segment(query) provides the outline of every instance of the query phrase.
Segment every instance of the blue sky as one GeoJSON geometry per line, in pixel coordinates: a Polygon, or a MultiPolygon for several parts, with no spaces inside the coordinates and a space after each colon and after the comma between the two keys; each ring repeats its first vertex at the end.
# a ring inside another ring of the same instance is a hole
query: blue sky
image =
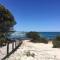
{"type": "Polygon", "coordinates": [[[16,31],[45,31],[43,32],[47,31],[51,31],[49,32],[54,31],[60,31],[60,0],[0,0],[0,3],[4,5],[5,7],[9,9],[14,16],[17,23],[14,28],[16,31]]]}

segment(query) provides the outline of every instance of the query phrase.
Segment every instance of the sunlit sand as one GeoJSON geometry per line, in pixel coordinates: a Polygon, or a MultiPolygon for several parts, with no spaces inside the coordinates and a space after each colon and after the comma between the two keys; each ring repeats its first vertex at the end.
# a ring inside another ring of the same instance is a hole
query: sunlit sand
{"type": "Polygon", "coordinates": [[[21,46],[19,47],[15,53],[14,53],[8,58],[5,60],[54,60],[55,59],[60,60],[60,49],[56,48],[51,48],[53,47],[52,43],[47,44],[41,43],[33,43],[28,41],[30,40],[24,40],[21,46]],[[27,54],[28,51],[30,54],[34,54],[34,57],[25,55],[27,54]]]}

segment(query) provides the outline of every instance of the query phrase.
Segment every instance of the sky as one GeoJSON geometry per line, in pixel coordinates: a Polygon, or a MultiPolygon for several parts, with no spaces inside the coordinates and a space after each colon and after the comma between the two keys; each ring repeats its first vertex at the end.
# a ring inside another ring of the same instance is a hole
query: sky
{"type": "Polygon", "coordinates": [[[14,17],[17,23],[14,27],[14,30],[19,31],[32,31],[47,32],[60,32],[60,0],[0,0],[0,4],[3,4],[6,8],[10,10],[14,17]]]}

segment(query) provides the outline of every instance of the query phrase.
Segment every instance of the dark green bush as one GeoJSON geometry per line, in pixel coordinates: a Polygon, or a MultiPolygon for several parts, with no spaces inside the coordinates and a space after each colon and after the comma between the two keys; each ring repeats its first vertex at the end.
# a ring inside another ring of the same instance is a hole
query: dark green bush
{"type": "Polygon", "coordinates": [[[26,36],[29,38],[31,38],[31,41],[34,42],[40,42],[40,36],[38,32],[30,32],[26,33],[26,36]]]}
{"type": "Polygon", "coordinates": [[[60,48],[60,36],[57,36],[53,41],[53,48],[60,48]]]}
{"type": "Polygon", "coordinates": [[[30,32],[26,33],[26,36],[29,38],[31,38],[31,42],[35,42],[42,43],[48,43],[48,41],[44,38],[40,37],[40,33],[38,32],[30,32]]]}
{"type": "Polygon", "coordinates": [[[0,46],[5,46],[6,44],[6,40],[0,40],[0,46]]]}
{"type": "Polygon", "coordinates": [[[41,38],[40,42],[42,43],[46,43],[47,45],[48,41],[46,38],[41,38]]]}

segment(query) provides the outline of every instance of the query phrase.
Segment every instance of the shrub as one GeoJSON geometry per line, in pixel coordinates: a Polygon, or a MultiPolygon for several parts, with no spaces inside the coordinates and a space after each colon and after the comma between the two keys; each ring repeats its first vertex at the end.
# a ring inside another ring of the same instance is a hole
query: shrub
{"type": "Polygon", "coordinates": [[[27,35],[26,36],[29,38],[31,38],[31,41],[34,42],[39,42],[40,40],[40,36],[38,32],[29,32],[25,34],[27,35]]]}
{"type": "Polygon", "coordinates": [[[0,46],[5,46],[6,44],[6,40],[0,40],[0,46]]]}
{"type": "Polygon", "coordinates": [[[60,48],[60,36],[57,36],[53,41],[53,48],[60,48]]]}
{"type": "Polygon", "coordinates": [[[41,39],[41,43],[46,43],[47,45],[48,41],[47,39],[42,37],[41,39]]]}
{"type": "Polygon", "coordinates": [[[27,53],[26,51],[26,56],[27,56],[30,57],[28,56],[34,57],[35,55],[35,54],[30,52],[29,50],[27,53]]]}
{"type": "Polygon", "coordinates": [[[31,42],[35,42],[42,43],[48,43],[48,41],[44,38],[40,37],[40,33],[38,32],[30,32],[26,33],[26,36],[29,38],[31,38],[31,42]]]}

